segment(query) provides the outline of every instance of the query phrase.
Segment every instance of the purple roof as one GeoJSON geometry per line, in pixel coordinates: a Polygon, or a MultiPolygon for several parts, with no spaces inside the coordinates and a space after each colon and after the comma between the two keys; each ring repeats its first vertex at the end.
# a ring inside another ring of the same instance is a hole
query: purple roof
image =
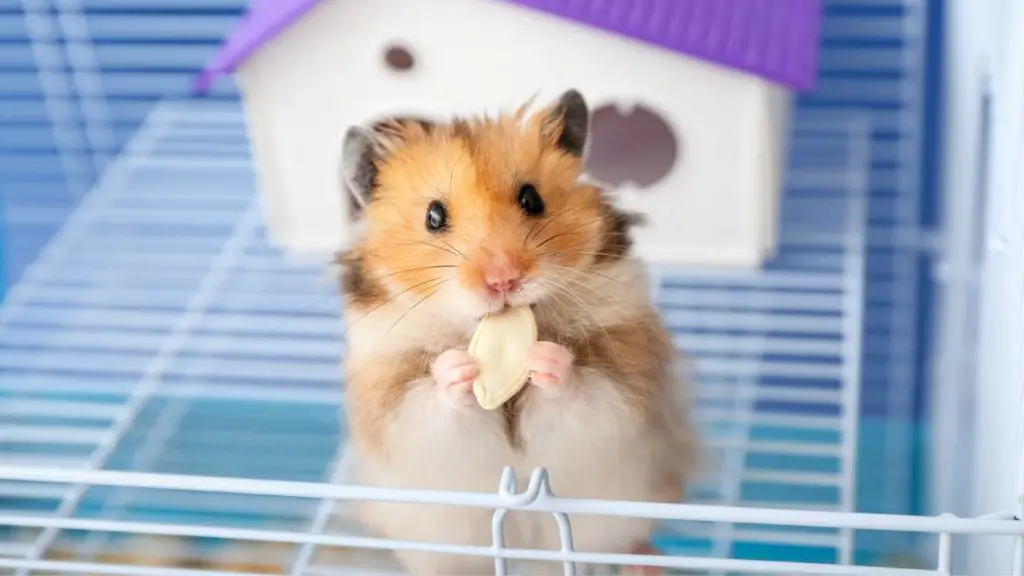
{"type": "MultiPolygon", "coordinates": [[[[821,0],[504,0],[524,7],[538,10],[679,52],[758,75],[796,90],[808,90],[814,87],[817,76],[819,41],[822,13],[821,0]]],[[[218,77],[232,72],[250,56],[323,0],[252,0],[249,9],[211,62],[204,68],[194,84],[197,91],[206,92],[218,77]]]]}

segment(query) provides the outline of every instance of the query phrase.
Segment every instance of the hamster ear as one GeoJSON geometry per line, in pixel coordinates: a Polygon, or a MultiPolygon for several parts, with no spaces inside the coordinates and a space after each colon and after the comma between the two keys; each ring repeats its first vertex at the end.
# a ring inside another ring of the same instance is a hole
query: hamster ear
{"type": "Polygon", "coordinates": [[[349,196],[351,215],[355,218],[359,217],[370,201],[377,182],[378,174],[377,162],[380,154],[375,135],[368,129],[354,125],[348,129],[344,136],[342,148],[342,174],[343,184],[349,196]]]}
{"type": "Polygon", "coordinates": [[[563,93],[556,102],[544,112],[541,125],[542,135],[549,144],[573,156],[582,157],[588,136],[589,128],[589,111],[583,96],[574,88],[563,93]]]}
{"type": "Polygon", "coordinates": [[[345,133],[342,146],[342,179],[350,197],[351,214],[356,218],[360,217],[363,211],[372,200],[373,193],[378,183],[379,168],[382,161],[411,139],[423,137],[431,133],[435,125],[426,119],[402,116],[382,120],[373,124],[371,128],[352,126],[345,133]]]}

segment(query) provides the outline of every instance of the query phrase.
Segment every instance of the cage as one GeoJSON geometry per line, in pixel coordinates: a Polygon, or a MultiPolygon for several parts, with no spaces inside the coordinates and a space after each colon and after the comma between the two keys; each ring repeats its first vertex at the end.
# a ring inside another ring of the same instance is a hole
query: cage
{"type": "Polygon", "coordinates": [[[1019,505],[1022,248],[1017,162],[1021,137],[1022,55],[1011,32],[1024,24],[1024,8],[1011,1],[826,0],[819,88],[800,99],[791,126],[778,255],[759,270],[657,270],[656,298],[679,346],[698,359],[697,415],[714,463],[682,505],[566,500],[550,493],[543,470],[524,485],[496,477],[494,495],[372,490],[348,485],[340,474],[343,390],[338,369],[345,347],[335,280],[323,262],[288,259],[268,237],[253,179],[248,140],[234,87],[222,83],[206,99],[188,99],[189,83],[244,8],[244,0],[24,0],[0,3],[0,157],[5,295],[0,311],[0,573],[162,575],[398,573],[387,549],[423,545],[383,541],[362,532],[344,505],[358,497],[460,503],[500,510],[527,509],[553,513],[553,523],[579,511],[661,518],[654,557],[576,553],[567,538],[561,551],[463,547],[456,552],[495,557],[495,573],[512,572],[524,557],[560,563],[639,564],[717,574],[1024,574],[1019,505]]]}

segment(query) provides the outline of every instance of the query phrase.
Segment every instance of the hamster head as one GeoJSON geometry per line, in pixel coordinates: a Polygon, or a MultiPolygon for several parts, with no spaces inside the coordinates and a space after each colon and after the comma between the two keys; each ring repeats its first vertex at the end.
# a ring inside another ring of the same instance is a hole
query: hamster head
{"type": "Polygon", "coordinates": [[[532,305],[546,298],[564,298],[571,274],[612,264],[627,254],[630,218],[615,210],[597,187],[580,181],[589,120],[587,104],[577,91],[568,91],[552,104],[534,113],[526,104],[514,113],[495,117],[459,118],[443,124],[408,118],[389,119],[369,128],[353,127],[345,135],[342,164],[352,212],[361,230],[347,257],[346,293],[358,306],[407,297],[412,304],[432,299],[454,319],[469,320],[512,306],[532,305]]]}

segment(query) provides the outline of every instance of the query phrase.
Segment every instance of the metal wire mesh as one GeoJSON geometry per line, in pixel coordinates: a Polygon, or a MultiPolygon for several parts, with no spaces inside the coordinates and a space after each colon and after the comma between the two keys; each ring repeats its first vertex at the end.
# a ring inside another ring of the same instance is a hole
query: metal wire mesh
{"type": "MultiPolygon", "coordinates": [[[[318,484],[130,473],[4,468],[0,471],[11,479],[49,482],[71,482],[137,488],[171,489],[205,493],[264,495],[299,498],[383,500],[425,504],[442,503],[495,509],[492,547],[467,546],[392,540],[344,535],[321,535],[304,531],[258,530],[208,525],[176,525],[95,519],[58,519],[27,516],[2,516],[0,521],[13,526],[101,531],[134,534],[153,534],[275,543],[367,548],[383,550],[406,549],[494,557],[496,575],[506,575],[510,559],[560,562],[566,575],[576,574],[577,564],[626,564],[732,573],[844,575],[880,576],[949,575],[952,562],[952,537],[957,534],[989,534],[1014,536],[1024,539],[1024,526],[1013,519],[1012,511],[984,518],[960,519],[947,515],[938,518],[764,509],[676,504],[654,504],[557,498],[550,490],[544,469],[535,470],[526,489],[518,493],[513,470],[506,469],[496,494],[418,491],[318,484]],[[573,552],[568,514],[585,513],[696,521],[750,523],[781,526],[799,526],[931,532],[941,535],[934,569],[890,568],[753,560],[573,552]],[[503,546],[502,521],[509,509],[551,513],[561,524],[561,550],[522,550],[503,546]]],[[[54,560],[0,558],[0,566],[26,571],[36,569],[71,573],[184,576],[229,573],[54,560]]],[[[296,563],[305,556],[298,553],[291,574],[322,573],[296,563]]],[[[362,567],[345,573],[366,573],[362,567]]]]}

